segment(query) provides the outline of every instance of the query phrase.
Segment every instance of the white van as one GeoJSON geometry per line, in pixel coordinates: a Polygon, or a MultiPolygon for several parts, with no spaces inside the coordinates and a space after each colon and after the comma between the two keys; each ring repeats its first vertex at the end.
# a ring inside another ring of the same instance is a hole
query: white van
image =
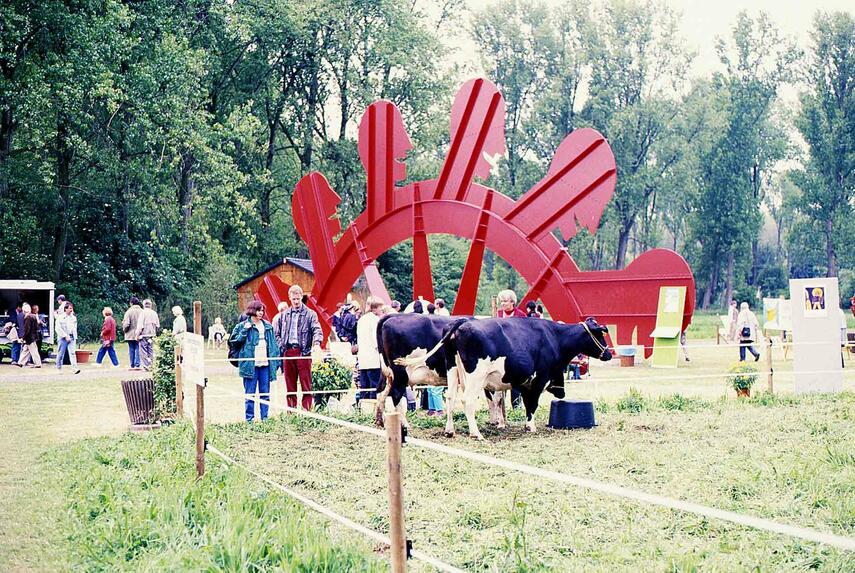
{"type": "Polygon", "coordinates": [[[15,322],[15,311],[17,306],[25,302],[39,307],[39,314],[44,323],[42,334],[43,342],[40,350],[44,358],[48,355],[54,339],[54,318],[55,302],[54,298],[55,286],[53,282],[40,282],[33,280],[0,280],[0,363],[6,358],[11,356],[11,341],[5,335],[3,326],[10,322],[15,322]]]}

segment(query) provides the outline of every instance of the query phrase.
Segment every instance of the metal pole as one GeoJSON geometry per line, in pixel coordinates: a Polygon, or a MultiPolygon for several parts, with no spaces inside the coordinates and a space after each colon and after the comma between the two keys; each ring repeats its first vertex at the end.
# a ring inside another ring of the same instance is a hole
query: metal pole
{"type": "Polygon", "coordinates": [[[396,412],[386,415],[387,443],[387,460],[390,514],[390,536],[391,544],[390,549],[391,567],[392,573],[404,573],[406,569],[406,541],[403,504],[403,494],[401,478],[401,414],[396,412]]]}
{"type": "MultiPolygon", "coordinates": [[[[196,462],[197,478],[201,478],[205,472],[205,446],[204,423],[204,387],[197,384],[196,387],[196,462]]],[[[200,301],[194,301],[193,305],[194,309],[194,333],[201,335],[202,331],[202,310],[200,301]]]]}

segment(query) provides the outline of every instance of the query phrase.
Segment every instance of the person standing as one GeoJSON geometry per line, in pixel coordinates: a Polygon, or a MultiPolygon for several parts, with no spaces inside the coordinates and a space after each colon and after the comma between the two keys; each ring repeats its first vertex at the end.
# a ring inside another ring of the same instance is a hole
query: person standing
{"type": "Polygon", "coordinates": [[[245,309],[246,319],[235,326],[230,337],[230,342],[243,343],[237,358],[242,359],[239,364],[239,373],[243,381],[245,393],[245,419],[248,423],[255,418],[255,403],[259,400],[259,416],[262,421],[268,418],[270,383],[275,380],[277,367],[275,359],[279,357],[279,353],[272,324],[263,319],[265,311],[264,305],[258,301],[251,301],[245,309]]]}
{"type": "Polygon", "coordinates": [[[65,301],[62,307],[63,314],[56,319],[56,331],[58,343],[58,348],[56,360],[56,370],[61,371],[66,353],[68,354],[70,364],[74,370],[74,374],[79,374],[80,370],[78,367],[76,357],[76,342],[78,337],[77,326],[77,318],[74,312],[73,304],[69,301],[65,301]]]}
{"type": "Polygon", "coordinates": [[[129,370],[140,370],[139,344],[137,334],[138,319],[142,310],[139,299],[133,295],[130,300],[130,306],[125,313],[122,322],[122,326],[124,338],[128,345],[129,361],[129,370]]]}
{"type": "Polygon", "coordinates": [[[760,355],[754,347],[753,342],[758,340],[759,324],[755,314],[750,310],[747,302],[742,302],[736,323],[736,331],[740,341],[740,361],[745,361],[746,349],[754,355],[755,361],[759,360],[760,355]]]}
{"type": "Polygon", "coordinates": [[[526,317],[526,313],[521,309],[516,307],[517,301],[517,297],[513,290],[507,289],[499,292],[497,296],[497,303],[498,307],[497,314],[497,318],[518,317],[526,317]]]}
{"type": "MultiPolygon", "coordinates": [[[[289,298],[291,302],[291,309],[286,313],[283,329],[285,346],[283,350],[287,405],[291,408],[297,408],[297,400],[296,391],[298,378],[303,392],[311,392],[311,353],[314,348],[320,348],[323,336],[316,312],[306,307],[302,299],[304,290],[298,285],[293,285],[289,290],[289,298]]],[[[310,394],[304,394],[302,400],[302,407],[306,410],[311,410],[314,397],[310,394]]]]}
{"type": "Polygon", "coordinates": [[[737,331],[737,323],[739,315],[739,311],[736,299],[732,299],[729,304],[728,317],[728,332],[727,337],[729,342],[735,342],[738,340],[737,331]]]}
{"type": "Polygon", "coordinates": [[[180,305],[172,307],[172,312],[174,316],[172,331],[176,338],[179,342],[182,335],[187,332],[187,323],[180,305]]]}
{"type": "Polygon", "coordinates": [[[377,332],[377,327],[385,305],[382,300],[374,297],[369,297],[366,302],[366,311],[357,322],[356,332],[357,352],[357,361],[359,369],[359,388],[365,390],[373,390],[373,391],[357,393],[357,403],[362,399],[376,399],[376,391],[381,379],[380,353],[378,349],[377,332]]]}
{"type": "Polygon", "coordinates": [[[33,368],[41,368],[41,360],[38,343],[40,337],[38,319],[37,315],[33,314],[29,304],[25,303],[21,306],[24,317],[22,333],[21,337],[23,341],[21,348],[19,359],[14,364],[22,368],[32,358],[33,363],[33,368]]]}
{"type": "Polygon", "coordinates": [[[108,355],[115,369],[119,365],[114,346],[117,337],[116,328],[116,323],[113,317],[113,310],[109,307],[105,307],[102,312],[104,319],[100,335],[101,345],[97,354],[95,367],[100,368],[105,354],[108,355]]]}
{"type": "MultiPolygon", "coordinates": [[[[514,291],[509,289],[501,290],[497,295],[497,318],[522,317],[526,317],[526,313],[521,309],[516,306],[517,302],[517,297],[514,291]]],[[[520,406],[521,402],[521,391],[514,386],[511,390],[511,402],[512,408],[516,408],[520,406]]]]}
{"type": "Polygon", "coordinates": [[[143,302],[143,308],[139,315],[136,333],[139,344],[140,363],[143,370],[150,371],[154,355],[153,342],[153,338],[157,335],[157,331],[160,327],[158,314],[152,309],[152,300],[146,299],[143,302]]]}
{"type": "Polygon", "coordinates": [[[22,309],[22,305],[19,303],[16,307],[14,313],[14,323],[17,335],[12,339],[11,348],[11,360],[13,364],[18,362],[22,350],[23,344],[18,337],[22,334],[24,330],[25,314],[22,309]]]}
{"type": "Polygon", "coordinates": [[[437,298],[434,302],[435,310],[435,314],[439,316],[451,316],[446,306],[445,300],[441,298],[437,298]]]}

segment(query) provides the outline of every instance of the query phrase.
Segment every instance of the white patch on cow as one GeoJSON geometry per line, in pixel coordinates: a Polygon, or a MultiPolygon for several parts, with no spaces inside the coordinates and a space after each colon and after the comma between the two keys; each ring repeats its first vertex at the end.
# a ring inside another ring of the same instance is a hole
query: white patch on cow
{"type": "Polygon", "coordinates": [[[416,348],[412,352],[402,359],[397,359],[395,364],[404,365],[408,380],[409,386],[421,385],[444,386],[446,381],[435,371],[426,366],[427,349],[421,348],[416,348]]]}
{"type": "Polygon", "coordinates": [[[479,359],[472,373],[466,372],[462,365],[462,361],[458,353],[456,357],[457,366],[462,374],[464,388],[463,395],[464,408],[468,424],[470,437],[483,440],[475,419],[475,412],[479,398],[483,393],[486,384],[500,384],[505,372],[506,357],[499,357],[495,359],[485,358],[479,359]]]}

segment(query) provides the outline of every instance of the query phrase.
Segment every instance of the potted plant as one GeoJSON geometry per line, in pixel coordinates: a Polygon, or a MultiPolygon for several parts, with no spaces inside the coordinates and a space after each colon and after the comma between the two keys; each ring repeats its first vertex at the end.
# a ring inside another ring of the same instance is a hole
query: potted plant
{"type": "Polygon", "coordinates": [[[744,362],[738,362],[730,367],[728,370],[729,375],[727,379],[728,384],[736,390],[738,397],[749,397],[751,388],[757,380],[757,369],[751,364],[744,362]]]}
{"type": "MultiPolygon", "coordinates": [[[[312,384],[313,390],[318,391],[340,390],[344,391],[351,387],[353,383],[353,369],[347,366],[335,358],[329,357],[318,363],[312,365],[312,384]]],[[[317,407],[325,407],[329,396],[340,396],[340,394],[329,393],[327,394],[314,394],[314,402],[317,407]]]]}

